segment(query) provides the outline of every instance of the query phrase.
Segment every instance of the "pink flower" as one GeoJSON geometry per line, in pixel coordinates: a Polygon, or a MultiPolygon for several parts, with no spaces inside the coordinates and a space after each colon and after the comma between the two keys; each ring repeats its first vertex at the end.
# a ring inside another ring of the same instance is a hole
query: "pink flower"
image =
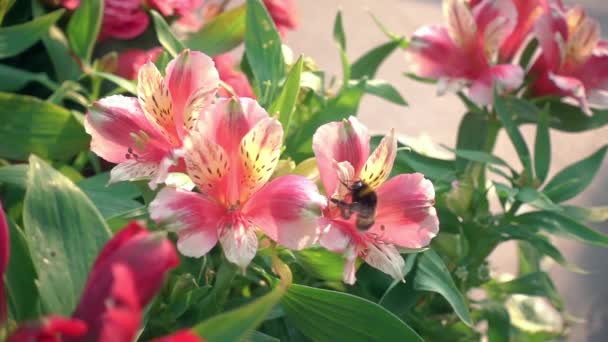
{"type": "Polygon", "coordinates": [[[590,113],[590,105],[608,106],[608,42],[601,40],[600,26],[598,22],[587,16],[584,10],[579,7],[567,9],[555,3],[537,22],[535,29],[542,52],[531,71],[537,78],[531,88],[536,96],[553,95],[570,97],[578,101],[585,112],[590,113]]]}
{"type": "Polygon", "coordinates": [[[134,49],[126,50],[120,53],[118,57],[118,66],[115,73],[120,76],[127,79],[133,80],[137,78],[139,69],[149,61],[155,62],[163,51],[162,47],[156,47],[149,50],[134,49]]]}
{"type": "Polygon", "coordinates": [[[60,2],[61,6],[69,10],[74,10],[79,7],[80,3],[80,0],[60,0],[60,2]]]}
{"type": "Polygon", "coordinates": [[[159,11],[164,17],[179,16],[179,23],[194,31],[201,27],[201,22],[197,16],[196,11],[202,7],[204,0],[144,0],[149,6],[159,11]]]}
{"type": "Polygon", "coordinates": [[[139,329],[143,309],[161,287],[167,272],[179,264],[179,259],[171,242],[167,239],[151,233],[136,223],[131,223],[116,235],[107,243],[99,254],[90,273],[79,303],[71,318],[49,317],[37,323],[29,323],[22,326],[9,338],[9,342],[42,341],[61,341],[65,338],[71,341],[100,341],[129,342],[133,340],[139,329]]]}
{"type": "Polygon", "coordinates": [[[9,231],[8,223],[6,219],[4,211],[0,202],[0,329],[2,329],[7,318],[7,305],[5,289],[4,278],[4,274],[6,273],[8,266],[10,250],[10,246],[9,231]]]}
{"type": "Polygon", "coordinates": [[[313,136],[313,148],[317,161],[321,178],[329,203],[324,212],[324,219],[327,225],[320,241],[323,246],[332,251],[344,254],[347,262],[344,272],[344,281],[349,284],[355,284],[355,258],[360,257],[372,266],[398,279],[402,279],[404,262],[397,247],[415,249],[424,248],[437,233],[439,228],[438,218],[434,206],[434,191],[432,183],[421,174],[404,174],[396,176],[387,181],[397,152],[397,144],[393,133],[383,139],[375,150],[370,154],[370,138],[365,127],[353,116],[347,120],[325,124],[320,127],[313,136]],[[371,197],[356,201],[351,191],[360,182],[370,188],[363,192],[371,197]],[[362,212],[375,220],[371,223],[360,220],[362,212]],[[374,202],[372,207],[363,205],[374,202]]]}
{"type": "Polygon", "coordinates": [[[202,53],[186,50],[168,64],[164,79],[153,63],[149,61],[139,70],[137,98],[116,95],[108,97],[95,102],[85,117],[85,129],[92,137],[91,150],[107,161],[118,164],[111,172],[111,182],[152,177],[151,187],[163,182],[171,166],[180,159],[180,151],[184,139],[196,124],[200,112],[213,101],[219,82],[219,77],[211,59],[202,53]]]}
{"type": "Polygon", "coordinates": [[[101,30],[99,36],[100,41],[107,38],[131,39],[140,35],[145,31],[149,24],[149,17],[143,8],[140,0],[105,0],[104,5],[104,10],[101,30]]]}
{"type": "Polygon", "coordinates": [[[187,330],[182,330],[177,332],[170,335],[159,338],[152,340],[152,342],[203,342],[205,341],[201,338],[193,334],[191,331],[187,330]]]}
{"type": "Polygon", "coordinates": [[[228,260],[245,269],[255,255],[258,247],[258,239],[256,233],[258,229],[273,240],[288,248],[299,250],[315,242],[317,237],[318,219],[325,200],[318,192],[315,184],[303,177],[294,175],[282,176],[268,182],[279,159],[283,135],[281,124],[275,118],[270,118],[254,99],[243,98],[239,100],[222,98],[208,111],[202,114],[198,134],[193,134],[191,144],[187,146],[185,158],[188,173],[201,193],[191,192],[168,187],[162,190],[150,205],[151,217],[159,223],[168,223],[178,234],[177,248],[183,254],[190,257],[199,257],[210,251],[219,241],[228,260]]]}
{"type": "Polygon", "coordinates": [[[295,0],[263,0],[264,3],[281,36],[285,36],[289,30],[294,30],[297,26],[298,22],[297,17],[297,13],[296,4],[295,0]]]}
{"type": "MultiPolygon", "coordinates": [[[[223,54],[213,57],[213,58],[221,80],[231,86],[236,95],[240,97],[244,97],[255,98],[255,96],[248,80],[244,73],[236,69],[236,64],[233,57],[229,54],[223,54]]],[[[220,87],[219,95],[225,97],[229,97],[232,95],[225,89],[220,87]]]]}
{"type": "Polygon", "coordinates": [[[472,9],[468,5],[464,0],[444,0],[444,11],[448,21],[447,26],[426,26],[419,29],[413,35],[408,53],[408,57],[412,71],[417,76],[439,80],[439,94],[443,93],[447,90],[457,90],[464,85],[469,85],[469,95],[474,102],[481,105],[491,104],[493,88],[497,85],[507,91],[515,89],[523,82],[523,71],[519,66],[507,64],[495,64],[499,49],[515,28],[517,16],[516,8],[510,0],[484,0],[472,9]]]}

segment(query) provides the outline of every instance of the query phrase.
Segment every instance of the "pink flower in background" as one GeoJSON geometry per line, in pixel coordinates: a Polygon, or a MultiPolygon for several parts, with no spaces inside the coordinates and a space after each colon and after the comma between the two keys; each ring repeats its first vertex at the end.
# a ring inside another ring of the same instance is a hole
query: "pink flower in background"
{"type": "Polygon", "coordinates": [[[180,160],[180,151],[184,139],[196,124],[200,111],[210,105],[215,96],[220,79],[211,58],[199,52],[186,50],[168,64],[164,79],[153,63],[148,62],[139,70],[137,98],[117,95],[104,98],[94,103],[85,118],[85,130],[92,136],[91,150],[107,161],[118,164],[111,172],[111,182],[137,179],[152,178],[151,187],[163,182],[171,166],[180,160]]]}
{"type": "Polygon", "coordinates": [[[54,316],[44,318],[39,322],[24,324],[9,338],[9,342],[42,341],[59,341],[68,340],[73,341],[132,342],[138,331],[144,308],[161,288],[166,274],[180,262],[172,244],[168,239],[151,233],[136,223],[131,223],[118,233],[107,243],[99,254],[92,268],[79,303],[71,318],[65,318],[54,316]]]}
{"type": "Polygon", "coordinates": [[[145,31],[149,24],[149,17],[141,5],[141,0],[105,0],[104,5],[104,10],[101,30],[99,36],[100,41],[107,38],[131,39],[140,35],[145,31]]]}
{"type": "Polygon", "coordinates": [[[284,37],[289,30],[294,30],[298,24],[296,4],[295,0],[263,0],[264,4],[266,7],[280,34],[284,37]]]}
{"type": "Polygon", "coordinates": [[[201,21],[197,15],[197,10],[201,8],[205,0],[144,0],[149,6],[157,10],[165,17],[178,16],[179,18],[179,23],[192,30],[198,30],[201,25],[201,21]]]}
{"type": "Polygon", "coordinates": [[[283,135],[283,130],[278,120],[269,117],[265,110],[253,99],[243,98],[239,100],[222,98],[209,110],[201,114],[198,134],[193,132],[191,144],[187,146],[185,158],[188,173],[201,193],[192,192],[168,187],[164,188],[150,205],[151,217],[159,223],[169,223],[171,228],[176,230],[178,235],[177,249],[186,256],[199,257],[210,251],[219,241],[228,260],[244,269],[254,257],[258,248],[258,239],[256,233],[258,229],[273,240],[288,248],[298,250],[316,242],[319,215],[326,200],[319,193],[314,183],[303,177],[292,175],[279,177],[268,182],[279,160],[283,135]]]}
{"type": "Polygon", "coordinates": [[[120,76],[127,79],[133,80],[137,78],[139,69],[149,61],[154,63],[162,53],[163,49],[160,47],[156,47],[149,50],[134,49],[126,50],[120,53],[118,57],[118,66],[115,73],[120,76]]]}
{"type": "Polygon", "coordinates": [[[492,94],[494,86],[498,85],[502,89],[509,91],[517,88],[523,82],[523,70],[517,65],[495,63],[499,49],[515,28],[517,17],[517,11],[511,0],[484,0],[471,9],[465,0],[444,0],[444,12],[447,19],[447,26],[424,26],[414,33],[407,54],[412,72],[419,77],[438,79],[440,95],[448,90],[456,90],[465,85],[469,85],[469,97],[480,106],[492,103],[492,94]]]}
{"type": "MultiPolygon", "coordinates": [[[[236,68],[236,63],[233,57],[229,54],[223,54],[213,57],[213,60],[218,71],[220,79],[231,87],[237,96],[244,97],[255,98],[255,96],[248,80],[245,74],[236,68]]],[[[219,95],[225,97],[229,97],[232,95],[225,89],[220,87],[219,95]]]]}
{"type": "Polygon", "coordinates": [[[398,279],[403,279],[404,261],[399,252],[398,247],[417,249],[426,247],[439,230],[438,218],[434,206],[434,191],[432,183],[419,173],[398,175],[387,181],[397,152],[397,143],[393,134],[382,139],[375,151],[370,154],[370,138],[365,127],[353,116],[347,120],[325,124],[320,127],[313,136],[313,148],[326,194],[330,201],[324,212],[324,219],[327,226],[320,241],[323,246],[332,251],[344,254],[347,262],[344,272],[344,283],[355,284],[355,258],[360,257],[372,266],[398,279]],[[357,186],[362,184],[366,186],[363,194],[368,196],[364,199],[357,200],[351,191],[357,186]],[[363,213],[374,221],[363,221],[363,213]]]}
{"type": "Polygon", "coordinates": [[[537,21],[535,29],[542,52],[530,72],[537,77],[532,86],[533,93],[538,96],[553,95],[570,97],[578,101],[585,112],[591,113],[590,105],[608,106],[608,42],[601,40],[600,26],[598,22],[587,16],[584,10],[579,7],[567,9],[556,3],[537,21]]]}
{"type": "Polygon", "coordinates": [[[4,280],[4,276],[7,271],[10,251],[10,247],[9,230],[8,223],[6,219],[4,211],[1,202],[0,204],[0,329],[2,329],[7,319],[7,304],[6,297],[4,280]]]}
{"type": "Polygon", "coordinates": [[[80,3],[80,0],[60,0],[60,2],[61,6],[69,10],[74,10],[79,7],[80,3]]]}

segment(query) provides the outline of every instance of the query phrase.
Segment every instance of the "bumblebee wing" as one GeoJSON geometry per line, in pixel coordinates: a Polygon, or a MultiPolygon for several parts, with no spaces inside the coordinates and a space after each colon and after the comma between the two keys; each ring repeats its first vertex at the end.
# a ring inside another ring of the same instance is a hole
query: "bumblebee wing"
{"type": "Polygon", "coordinates": [[[372,190],[376,190],[388,177],[392,169],[393,163],[396,156],[397,148],[397,141],[394,135],[394,130],[391,130],[389,135],[385,136],[366,162],[361,172],[361,180],[369,186],[372,190]]]}

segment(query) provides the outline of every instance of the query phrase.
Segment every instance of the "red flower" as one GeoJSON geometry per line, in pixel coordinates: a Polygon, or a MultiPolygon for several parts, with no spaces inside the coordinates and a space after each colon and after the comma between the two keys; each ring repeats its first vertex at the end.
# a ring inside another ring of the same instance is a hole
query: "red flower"
{"type": "MultiPolygon", "coordinates": [[[[231,86],[236,95],[240,97],[256,98],[247,78],[244,73],[236,69],[236,64],[233,57],[229,54],[223,54],[215,57],[213,59],[215,66],[218,71],[220,79],[225,83],[231,86]]],[[[225,89],[220,87],[219,95],[223,97],[229,97],[232,95],[225,89]]]]}
{"type": "Polygon", "coordinates": [[[161,287],[166,273],[178,264],[179,259],[171,242],[167,239],[151,233],[137,223],[131,223],[107,243],[99,254],[90,273],[79,304],[71,318],[49,317],[38,322],[23,325],[9,338],[9,342],[44,341],[61,341],[63,337],[76,341],[99,341],[132,342],[139,328],[143,308],[161,287]]]}
{"type": "Polygon", "coordinates": [[[149,50],[134,49],[126,50],[119,54],[118,59],[118,66],[115,73],[120,76],[127,79],[133,80],[137,79],[139,69],[149,61],[155,62],[163,51],[162,47],[156,47],[149,50]]]}
{"type": "Polygon", "coordinates": [[[10,244],[8,228],[8,224],[6,220],[4,212],[1,203],[0,206],[0,329],[6,320],[7,316],[7,306],[5,294],[4,281],[4,275],[6,272],[8,265],[10,244]]]}
{"type": "Polygon", "coordinates": [[[297,16],[297,12],[295,0],[263,0],[264,3],[281,36],[285,36],[288,30],[293,30],[297,27],[298,21],[297,16]]]}

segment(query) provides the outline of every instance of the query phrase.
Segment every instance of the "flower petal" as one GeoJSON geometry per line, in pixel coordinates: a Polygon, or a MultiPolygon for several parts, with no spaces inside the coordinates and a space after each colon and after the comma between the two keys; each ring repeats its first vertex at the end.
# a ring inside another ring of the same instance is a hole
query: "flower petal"
{"type": "Polygon", "coordinates": [[[326,204],[325,196],[320,195],[315,184],[302,176],[289,175],[276,178],[258,191],[249,199],[242,211],[244,215],[273,240],[290,249],[300,250],[316,242],[319,234],[319,220],[322,209],[326,204]]]}
{"type": "Polygon", "coordinates": [[[230,169],[232,166],[228,156],[222,147],[198,132],[193,132],[185,144],[185,160],[188,173],[201,192],[203,192],[215,198],[222,203],[225,199],[225,194],[224,189],[230,169]]]}
{"type": "Polygon", "coordinates": [[[10,248],[9,229],[8,225],[2,205],[0,202],[0,329],[3,328],[7,318],[7,305],[5,289],[4,278],[4,274],[6,273],[8,266],[10,252],[10,248]]]}
{"type": "Polygon", "coordinates": [[[339,122],[332,122],[324,125],[318,128],[313,137],[313,147],[325,193],[329,196],[335,193],[339,182],[334,163],[347,161],[353,166],[355,175],[358,175],[369,155],[369,142],[370,138],[366,128],[355,117],[351,117],[347,120],[339,122]]]}
{"type": "Polygon", "coordinates": [[[545,69],[556,70],[561,66],[566,54],[566,42],[568,38],[568,29],[565,17],[561,10],[553,6],[540,16],[536,22],[534,27],[534,31],[539,43],[542,52],[541,59],[545,69]]]}
{"type": "Polygon", "coordinates": [[[147,179],[154,178],[159,171],[159,164],[152,162],[141,162],[134,160],[130,160],[117,164],[110,172],[110,179],[108,183],[110,184],[122,181],[129,181],[147,179]]]}
{"type": "Polygon", "coordinates": [[[584,85],[580,79],[572,77],[567,76],[557,75],[553,73],[549,73],[548,77],[551,82],[559,89],[562,96],[569,96],[576,100],[579,104],[582,110],[587,114],[591,115],[592,113],[587,100],[586,90],[584,85]]]}
{"type": "Polygon", "coordinates": [[[397,249],[391,244],[380,243],[369,243],[362,256],[363,259],[371,266],[393,277],[394,279],[404,281],[404,276],[403,271],[405,266],[405,262],[397,249]]]}
{"type": "Polygon", "coordinates": [[[173,115],[175,105],[172,101],[167,85],[159,71],[150,60],[139,69],[137,92],[140,105],[149,121],[157,125],[158,129],[173,146],[179,145],[179,139],[177,133],[173,115]]]}
{"type": "Polygon", "coordinates": [[[254,227],[245,224],[241,219],[224,227],[220,235],[220,241],[226,258],[231,262],[239,266],[242,270],[246,269],[257,253],[258,245],[258,239],[254,227]]]}
{"type": "Polygon", "coordinates": [[[495,54],[506,39],[513,31],[517,22],[518,13],[516,8],[512,1],[494,0],[484,0],[474,8],[474,14],[479,36],[483,37],[483,46],[488,59],[493,58],[495,54]]]}
{"type": "Polygon", "coordinates": [[[443,3],[443,9],[444,15],[447,19],[448,26],[447,24],[449,34],[453,41],[461,48],[467,48],[476,40],[477,26],[473,14],[465,0],[445,0],[443,3]]]}
{"type": "Polygon", "coordinates": [[[511,91],[516,89],[523,83],[524,73],[523,69],[519,65],[505,64],[494,66],[484,72],[478,79],[474,81],[469,90],[469,95],[472,101],[479,105],[489,105],[493,103],[493,92],[495,87],[497,87],[500,93],[511,91]]]}
{"type": "Polygon", "coordinates": [[[241,177],[239,186],[240,190],[240,201],[243,203],[270,179],[279,159],[283,137],[283,128],[278,120],[271,118],[267,118],[258,122],[243,138],[240,145],[241,177]]]}
{"type": "Polygon", "coordinates": [[[354,246],[351,246],[345,254],[345,264],[343,272],[343,282],[350,285],[354,285],[356,281],[357,261],[357,254],[355,253],[354,246]]]}
{"type": "Polygon", "coordinates": [[[39,322],[27,322],[21,325],[12,335],[8,337],[8,342],[51,341],[51,342],[56,341],[58,337],[64,338],[78,339],[84,336],[87,330],[87,326],[86,323],[80,320],[72,318],[67,318],[53,315],[42,318],[39,322]]]}
{"type": "Polygon", "coordinates": [[[533,29],[535,23],[540,15],[542,15],[545,10],[545,6],[546,0],[517,0],[513,2],[517,11],[517,22],[511,34],[505,39],[500,48],[500,61],[508,62],[512,60],[516,53],[521,50],[528,36],[533,29]]]}
{"type": "Polygon", "coordinates": [[[373,189],[378,188],[389,176],[393,166],[397,151],[397,140],[394,134],[394,130],[391,130],[390,134],[384,137],[372,154],[370,155],[361,172],[360,178],[373,189]]]}
{"type": "Polygon", "coordinates": [[[217,204],[211,200],[200,194],[179,189],[167,187],[162,190],[150,204],[150,213],[151,217],[156,223],[168,225],[169,229],[176,230],[178,234],[178,250],[184,255],[192,257],[199,257],[210,251],[216,244],[218,240],[218,230],[225,211],[217,204]]]}
{"type": "Polygon", "coordinates": [[[96,101],[85,116],[85,129],[92,137],[91,150],[109,162],[118,163],[131,159],[136,159],[142,161],[160,161],[171,147],[167,140],[162,136],[156,128],[149,123],[135,98],[115,95],[96,101]]]}
{"type": "Polygon", "coordinates": [[[600,41],[601,37],[599,22],[587,16],[584,10],[579,5],[568,10],[566,14],[566,19],[569,28],[568,47],[568,59],[575,63],[583,63],[589,58],[600,41]]]}
{"type": "MultiPolygon", "coordinates": [[[[256,98],[245,74],[239,70],[236,69],[236,63],[230,53],[226,53],[213,57],[214,62],[218,71],[220,79],[225,83],[230,86],[236,95],[240,97],[256,98]]],[[[230,97],[231,95],[228,91],[222,88],[219,91],[220,96],[226,97],[230,97]]]]}
{"type": "Polygon", "coordinates": [[[420,248],[428,245],[430,241],[437,233],[439,229],[439,223],[434,206],[434,191],[432,183],[421,174],[415,173],[413,174],[402,174],[391,179],[385,183],[376,191],[378,198],[376,217],[376,224],[367,232],[379,240],[407,248],[420,248]]]}
{"type": "Polygon", "coordinates": [[[173,119],[179,136],[183,138],[189,130],[195,127],[200,111],[211,104],[219,85],[219,76],[212,60],[209,56],[197,51],[184,50],[179,56],[168,64],[166,70],[166,81],[173,105],[173,119]]]}
{"type": "Polygon", "coordinates": [[[344,253],[351,241],[350,235],[346,234],[343,229],[340,228],[340,223],[329,221],[323,229],[319,241],[322,246],[332,252],[337,253],[344,253]]]}
{"type": "Polygon", "coordinates": [[[204,342],[204,340],[193,333],[189,330],[181,330],[172,334],[165,336],[152,340],[152,342],[204,342]]]}

